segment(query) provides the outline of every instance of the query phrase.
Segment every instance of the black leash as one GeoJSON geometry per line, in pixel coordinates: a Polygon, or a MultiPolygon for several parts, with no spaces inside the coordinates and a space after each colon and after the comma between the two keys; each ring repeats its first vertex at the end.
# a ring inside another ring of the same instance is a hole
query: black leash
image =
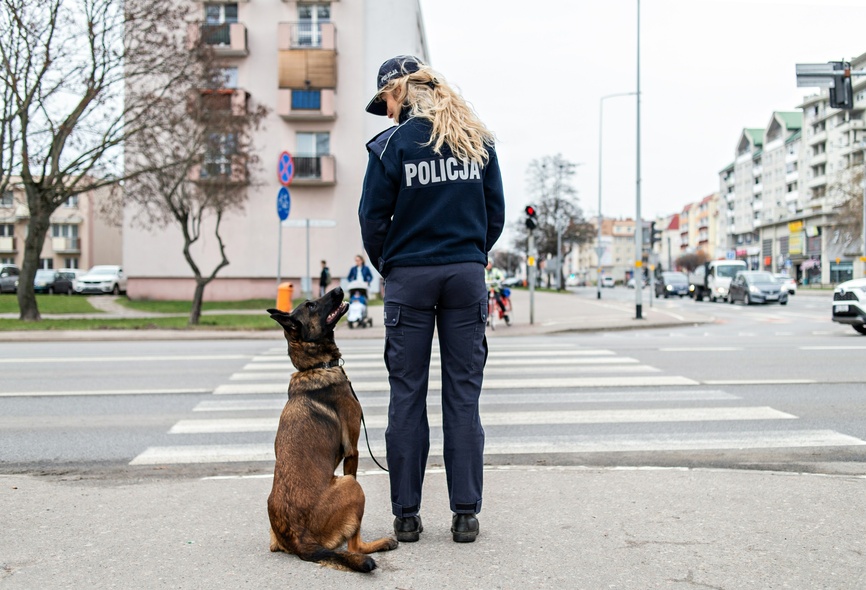
{"type": "MultiPolygon", "coordinates": [[[[368,433],[363,414],[363,408],[361,414],[361,421],[364,429],[365,437],[369,454],[372,459],[377,466],[384,471],[388,472],[389,470],[381,465],[378,461],[373,454],[370,446],[368,433]]],[[[353,395],[360,406],[360,401],[354,390],[350,380],[349,383],[350,389],[353,395]]]]}

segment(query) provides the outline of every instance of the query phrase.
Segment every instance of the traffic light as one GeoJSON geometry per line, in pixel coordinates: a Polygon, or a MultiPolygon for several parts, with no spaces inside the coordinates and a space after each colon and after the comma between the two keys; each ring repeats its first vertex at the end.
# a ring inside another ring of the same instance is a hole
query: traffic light
{"type": "Polygon", "coordinates": [[[850,62],[838,61],[840,62],[827,62],[833,65],[833,69],[840,72],[834,75],[834,87],[829,89],[829,103],[832,108],[849,109],[853,109],[853,99],[852,84],[850,72],[850,62]]]}
{"type": "Polygon", "coordinates": [[[532,230],[536,228],[538,224],[537,219],[537,211],[535,207],[531,205],[527,205],[525,209],[526,216],[525,223],[526,227],[530,230],[532,230]]]}
{"type": "Polygon", "coordinates": [[[655,229],[656,223],[651,221],[650,228],[650,244],[652,248],[656,242],[661,242],[661,237],[662,231],[655,229]]]}

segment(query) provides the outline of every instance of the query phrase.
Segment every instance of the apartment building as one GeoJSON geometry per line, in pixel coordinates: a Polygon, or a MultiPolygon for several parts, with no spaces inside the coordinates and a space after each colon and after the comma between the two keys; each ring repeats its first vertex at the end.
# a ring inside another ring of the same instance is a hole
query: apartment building
{"type": "MultiPolygon", "coordinates": [[[[298,0],[195,1],[198,17],[186,34],[211,44],[224,61],[228,90],[270,108],[270,113],[253,139],[264,171],[255,188],[249,188],[244,211],[224,217],[221,231],[230,263],[205,290],[206,300],[227,300],[274,296],[277,276],[293,283],[295,293],[315,291],[320,260],[326,260],[334,278],[344,277],[363,248],[357,218],[357,208],[367,161],[366,142],[392,123],[388,119],[367,114],[363,109],[376,90],[375,79],[380,63],[397,54],[412,54],[429,61],[419,0],[334,0],[330,2],[298,0]],[[277,197],[281,187],[277,172],[280,155],[285,151],[293,155],[295,176],[289,188],[290,206],[289,219],[281,226],[277,213],[277,197]]],[[[132,298],[191,299],[194,287],[190,269],[183,257],[180,231],[172,227],[159,231],[136,226],[132,209],[125,216],[123,255],[129,282],[128,292],[132,298]]],[[[207,273],[217,262],[216,244],[204,234],[203,244],[194,248],[193,255],[207,273]]]]}
{"type": "MultiPolygon", "coordinates": [[[[71,197],[50,216],[51,227],[41,250],[39,267],[45,269],[80,268],[86,269],[98,264],[122,264],[121,226],[103,211],[116,211],[119,207],[119,195],[108,188],[98,190],[71,197]]],[[[0,263],[9,263],[21,266],[23,262],[25,244],[30,216],[24,189],[13,180],[9,188],[0,197],[0,263]]]]}

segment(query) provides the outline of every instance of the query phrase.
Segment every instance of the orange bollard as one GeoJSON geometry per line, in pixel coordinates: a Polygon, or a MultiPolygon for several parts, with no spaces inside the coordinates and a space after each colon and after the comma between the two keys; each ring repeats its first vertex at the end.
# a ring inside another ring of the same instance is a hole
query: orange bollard
{"type": "Polygon", "coordinates": [[[283,282],[278,285],[278,289],[276,303],[276,308],[287,313],[292,311],[292,305],[293,285],[288,282],[283,282]]]}

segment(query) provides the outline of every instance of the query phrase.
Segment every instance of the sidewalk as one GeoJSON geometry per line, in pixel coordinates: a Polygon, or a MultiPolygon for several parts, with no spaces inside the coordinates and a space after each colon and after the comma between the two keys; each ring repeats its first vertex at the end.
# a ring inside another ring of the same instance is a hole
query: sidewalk
{"type": "MultiPolygon", "coordinates": [[[[634,300],[627,302],[605,299],[606,292],[597,300],[596,290],[588,288],[558,293],[536,291],[534,295],[534,322],[530,325],[530,293],[525,290],[513,290],[511,298],[513,306],[512,325],[498,324],[496,330],[488,330],[488,338],[550,334],[562,332],[638,329],[683,326],[709,322],[705,308],[697,307],[694,312],[670,311],[664,309],[663,300],[654,300],[650,307],[649,291],[643,291],[642,320],[635,319],[636,304],[634,300]]],[[[20,331],[0,332],[0,341],[135,340],[253,339],[273,339],[275,334],[270,331],[158,330],[43,331],[20,331]]],[[[337,328],[337,339],[384,339],[381,306],[371,306],[368,311],[374,322],[373,327],[351,329],[343,322],[337,328]]],[[[105,311],[97,316],[74,316],[107,319],[130,317],[163,317],[187,314],[149,314],[123,307],[108,296],[90,298],[92,302],[105,311]]],[[[209,312],[214,313],[267,313],[263,310],[238,312],[209,312]]],[[[44,318],[73,316],[53,316],[45,314],[44,318]]]]}
{"type": "MultiPolygon", "coordinates": [[[[654,589],[658,588],[771,589],[859,589],[866,586],[865,547],[861,517],[866,511],[866,478],[748,471],[515,467],[486,470],[484,508],[480,514],[481,534],[474,544],[454,544],[451,539],[445,477],[441,471],[428,472],[422,514],[425,529],[419,543],[403,543],[395,551],[373,555],[379,567],[370,574],[344,573],[301,561],[295,556],[269,552],[266,502],[272,481],[269,476],[221,479],[171,479],[112,482],[78,481],[26,476],[0,476],[4,534],[0,538],[0,586],[6,590],[45,588],[134,589],[302,588],[311,590],[336,588],[387,589],[654,589]]],[[[387,476],[381,472],[358,474],[368,500],[361,532],[366,540],[391,533],[387,476]]]]}

